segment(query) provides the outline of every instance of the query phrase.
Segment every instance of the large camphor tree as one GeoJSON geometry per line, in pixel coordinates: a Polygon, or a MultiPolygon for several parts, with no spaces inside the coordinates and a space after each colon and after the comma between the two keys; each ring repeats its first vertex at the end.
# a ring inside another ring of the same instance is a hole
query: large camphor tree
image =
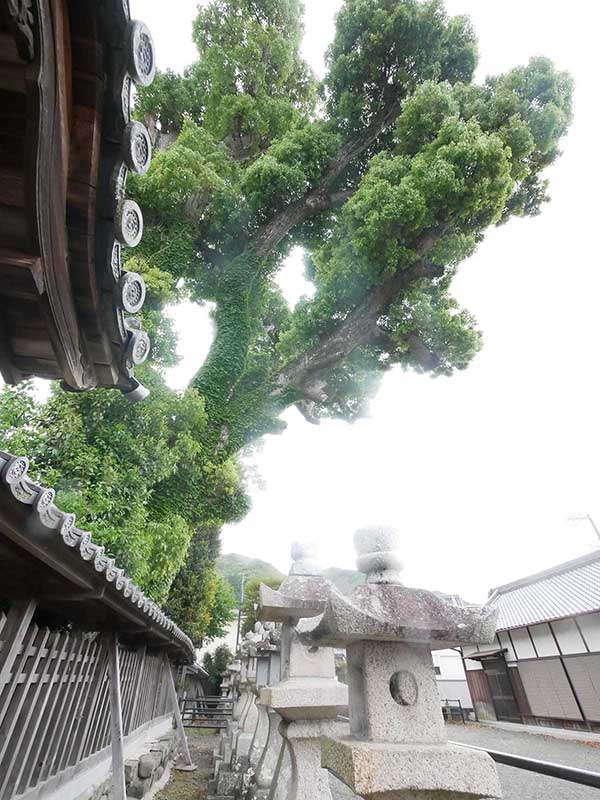
{"type": "Polygon", "coordinates": [[[302,7],[298,0],[215,0],[199,11],[193,30],[200,59],[181,76],[165,73],[142,95],[138,110],[159,130],[159,147],[148,176],[136,183],[152,231],[142,247],[146,262],[181,279],[192,300],[215,302],[215,337],[210,353],[192,382],[205,399],[212,448],[224,458],[262,434],[281,430],[280,413],[295,404],[311,422],[327,415],[351,419],[360,414],[378,378],[395,365],[446,376],[466,367],[481,345],[474,317],[458,307],[449,290],[459,262],[474,252],[489,226],[507,222],[511,217],[538,214],[547,197],[544,169],[554,161],[571,117],[571,79],[543,57],[476,86],[477,45],[468,19],[446,15],[441,0],[345,0],[337,16],[335,37],[327,53],[327,75],[319,85],[300,56],[302,7]],[[274,280],[285,259],[295,245],[304,248],[307,274],[316,287],[315,295],[290,310],[274,280]]]}
{"type": "MultiPolygon", "coordinates": [[[[147,552],[174,559],[160,586],[163,598],[191,540],[190,559],[175,578],[166,607],[188,626],[216,592],[190,590],[214,567],[218,526],[244,514],[247,504],[235,458],[240,449],[265,434],[282,431],[281,412],[294,404],[311,423],[325,417],[357,418],[385,372],[396,365],[439,376],[465,368],[481,346],[475,319],[451,297],[451,281],[461,261],[473,253],[489,228],[517,216],[537,215],[548,196],[544,171],[556,158],[571,117],[571,78],[540,57],[480,85],[473,82],[478,53],[473,29],[465,17],[448,17],[440,0],[345,0],[338,13],[324,81],[319,83],[301,57],[302,8],[298,0],[213,0],[199,10],[193,32],[199,59],[180,76],[165,71],[138,97],[138,114],[148,122],[158,144],[149,173],[133,182],[146,219],[147,233],[129,265],[149,278],[151,303],[145,327],[154,333],[154,359],[143,378],[153,389],[140,438],[150,434],[152,413],[159,420],[167,454],[152,441],[146,448],[159,467],[138,469],[144,492],[139,513],[158,527],[147,552]],[[174,341],[163,312],[166,303],[183,299],[214,304],[215,337],[209,354],[183,396],[172,395],[164,385],[163,367],[173,362],[174,341]],[[293,247],[301,247],[315,293],[291,310],[278,288],[276,276],[293,247]],[[161,543],[174,520],[180,533],[176,549],[161,543]]],[[[99,452],[118,452],[119,441],[111,439],[111,422],[131,413],[120,400],[99,401],[92,396],[52,398],[54,418],[60,420],[65,404],[77,408],[77,435],[84,438],[89,418],[106,434],[99,452]]],[[[59,457],[38,448],[40,468],[57,470],[72,490],[87,491],[58,441],[59,457]]],[[[14,411],[4,431],[15,430],[21,400],[13,398],[14,411]]],[[[133,483],[142,454],[125,460],[133,483]]],[[[119,527],[111,521],[112,550],[119,552],[119,527]]],[[[28,409],[27,432],[38,428],[28,409]]],[[[115,477],[121,456],[114,455],[115,477]]]]}

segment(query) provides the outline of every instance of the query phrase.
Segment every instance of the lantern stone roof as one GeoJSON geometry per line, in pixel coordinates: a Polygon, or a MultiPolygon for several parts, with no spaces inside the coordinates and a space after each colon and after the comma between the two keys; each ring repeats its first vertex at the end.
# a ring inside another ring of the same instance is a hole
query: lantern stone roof
{"type": "Polygon", "coordinates": [[[27,477],[28,459],[0,451],[0,602],[14,603],[22,597],[36,597],[45,614],[55,622],[74,622],[89,629],[97,630],[109,623],[122,632],[123,639],[151,641],[170,650],[176,659],[190,663],[195,662],[195,649],[190,638],[145,595],[105,551],[103,547],[94,543],[91,534],[77,527],[74,515],[60,510],[54,503],[55,493],[53,489],[44,488],[27,477]]]}
{"type": "Polygon", "coordinates": [[[135,379],[134,370],[149,354],[150,342],[135,315],[146,299],[143,277],[121,269],[122,248],[138,245],[143,233],[142,212],[124,193],[128,172],[145,173],[151,161],[151,141],[145,127],[131,118],[133,85],[149,85],[155,73],[155,55],[151,35],[144,24],[131,19],[128,0],[73,0],[49,4],[40,0],[11,0],[0,13],[1,60],[0,65],[0,374],[7,383],[16,383],[30,376],[61,380],[65,388],[81,391],[97,387],[118,388],[134,401],[148,394],[135,379]]]}
{"type": "Polygon", "coordinates": [[[344,646],[356,641],[380,641],[428,644],[433,650],[469,643],[492,643],[495,634],[497,611],[489,606],[484,607],[459,605],[430,591],[406,587],[400,583],[402,563],[398,555],[399,536],[394,529],[374,526],[356,531],[357,568],[367,576],[365,584],[357,586],[348,598],[334,589],[330,592],[322,615],[300,621],[298,629],[305,637],[326,646],[344,646]]]}
{"type": "Polygon", "coordinates": [[[441,649],[462,644],[492,642],[495,633],[497,612],[489,607],[463,609],[448,603],[430,591],[411,588],[395,584],[366,584],[356,588],[349,597],[342,596],[335,588],[331,593],[321,616],[301,621],[298,629],[325,646],[344,646],[354,641],[368,640],[383,641],[401,641],[418,644],[429,643],[432,649],[441,649]]]}
{"type": "Polygon", "coordinates": [[[282,622],[315,616],[321,613],[333,585],[319,576],[297,576],[291,575],[284,580],[279,590],[274,590],[265,584],[261,584],[259,590],[259,605],[256,618],[261,621],[282,622]]]}

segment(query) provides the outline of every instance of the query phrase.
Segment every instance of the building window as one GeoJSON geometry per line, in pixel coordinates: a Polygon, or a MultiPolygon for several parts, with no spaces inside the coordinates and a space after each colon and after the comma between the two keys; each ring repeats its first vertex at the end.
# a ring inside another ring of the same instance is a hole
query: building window
{"type": "Polygon", "coordinates": [[[441,674],[441,668],[438,666],[434,666],[436,676],[440,676],[441,674]]]}

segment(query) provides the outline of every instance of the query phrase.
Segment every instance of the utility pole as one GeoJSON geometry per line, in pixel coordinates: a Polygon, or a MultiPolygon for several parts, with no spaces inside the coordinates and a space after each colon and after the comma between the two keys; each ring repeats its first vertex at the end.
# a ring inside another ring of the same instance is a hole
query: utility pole
{"type": "Polygon", "coordinates": [[[240,592],[240,599],[238,613],[238,618],[236,638],[236,643],[235,650],[237,654],[237,651],[239,646],[241,626],[242,614],[242,609],[244,601],[244,591],[246,576],[242,575],[241,581],[240,592]]]}

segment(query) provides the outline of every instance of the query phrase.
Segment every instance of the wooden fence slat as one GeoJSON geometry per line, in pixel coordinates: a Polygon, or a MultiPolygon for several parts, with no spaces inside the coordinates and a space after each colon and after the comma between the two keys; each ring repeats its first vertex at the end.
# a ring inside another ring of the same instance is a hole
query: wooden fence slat
{"type": "Polygon", "coordinates": [[[93,687],[93,677],[95,673],[98,659],[98,649],[97,644],[94,640],[90,639],[86,657],[87,665],[80,684],[80,689],[75,706],[72,713],[72,724],[68,732],[65,745],[63,758],[59,767],[59,772],[71,764],[71,759],[74,747],[78,741],[78,735],[82,727],[85,727],[85,710],[87,706],[87,699],[93,687]]]}
{"type": "Polygon", "coordinates": [[[139,706],[134,727],[135,730],[141,725],[143,720],[145,717],[145,710],[147,705],[149,693],[151,690],[151,685],[153,665],[153,658],[150,654],[146,660],[143,682],[142,683],[142,697],[139,706]]]}
{"type": "MultiPolygon", "coordinates": [[[[22,603],[16,603],[10,608],[2,630],[4,645],[0,654],[0,696],[8,681],[20,648],[27,633],[36,608],[36,603],[33,599],[22,603]]],[[[0,724],[2,724],[2,717],[0,713],[0,724]]]]}
{"type": "Polygon", "coordinates": [[[86,744],[85,755],[89,755],[101,749],[100,744],[102,740],[103,730],[106,720],[108,712],[109,695],[108,690],[108,652],[106,648],[104,640],[102,640],[102,649],[105,654],[104,665],[104,670],[101,675],[99,689],[97,696],[95,705],[92,712],[93,723],[90,729],[88,742],[86,744]]]}
{"type": "Polygon", "coordinates": [[[79,662],[84,648],[85,642],[82,638],[78,637],[78,645],[69,662],[69,667],[65,675],[64,690],[64,695],[60,713],[54,733],[50,752],[48,756],[50,762],[47,773],[48,776],[55,774],[58,770],[57,762],[59,762],[61,754],[61,747],[65,729],[66,726],[70,720],[70,714],[75,695],[75,690],[77,683],[79,668],[79,662]]]}
{"type": "Polygon", "coordinates": [[[111,729],[110,706],[110,674],[108,670],[105,680],[105,697],[102,714],[101,724],[96,745],[94,751],[102,749],[110,744],[111,729]]]}
{"type": "Polygon", "coordinates": [[[56,643],[56,660],[44,693],[39,718],[32,734],[28,750],[28,757],[23,765],[23,774],[27,770],[25,777],[19,785],[26,788],[30,785],[36,764],[40,756],[41,750],[51,718],[53,706],[56,699],[56,687],[69,643],[69,637],[68,633],[62,633],[56,643]],[[46,706],[52,698],[50,709],[46,713],[46,706]],[[63,642],[58,650],[59,639],[63,642]]]}
{"type": "Polygon", "coordinates": [[[140,686],[145,663],[146,650],[147,648],[144,643],[136,652],[136,664],[137,668],[136,672],[135,681],[133,684],[133,692],[125,723],[125,731],[127,735],[132,731],[132,724],[134,720],[139,700],[140,686]]]}
{"type": "Polygon", "coordinates": [[[143,684],[144,693],[143,694],[143,701],[140,705],[138,716],[134,729],[136,729],[142,725],[147,720],[148,714],[147,710],[154,690],[155,657],[152,655],[148,655],[146,662],[146,667],[143,684]]]}
{"type": "Polygon", "coordinates": [[[57,674],[54,689],[54,694],[44,732],[43,738],[40,742],[38,750],[39,761],[37,757],[32,766],[33,770],[32,775],[33,784],[36,785],[47,777],[50,753],[49,748],[53,740],[55,730],[60,719],[61,699],[64,695],[63,689],[65,677],[68,673],[70,660],[78,642],[77,637],[67,633],[69,645],[62,658],[59,670],[57,674]]]}
{"type": "MultiPolygon", "coordinates": [[[[7,615],[0,612],[0,660],[2,679],[0,686],[0,799],[5,800],[19,796],[79,763],[110,744],[113,756],[114,800],[125,800],[123,753],[123,737],[168,712],[172,706],[178,720],[178,730],[183,731],[178,704],[171,701],[175,686],[167,653],[162,649],[149,650],[146,644],[131,649],[119,646],[114,631],[95,636],[72,630],[56,631],[34,624],[35,601],[12,606],[7,615]]],[[[186,742],[182,739],[186,760],[190,763],[186,742]]]]}
{"type": "Polygon", "coordinates": [[[162,665],[162,659],[157,659],[156,688],[153,699],[154,699],[150,716],[153,717],[158,716],[163,690],[163,684],[166,677],[163,672],[162,665]]]}
{"type": "Polygon", "coordinates": [[[142,725],[146,718],[147,709],[149,698],[153,689],[153,679],[155,659],[153,655],[147,655],[144,667],[144,675],[142,685],[142,696],[140,700],[138,711],[133,728],[134,730],[142,725]]]}
{"type": "Polygon", "coordinates": [[[70,653],[61,681],[59,689],[61,697],[59,701],[58,711],[52,733],[52,737],[45,752],[45,766],[40,778],[44,780],[54,775],[64,728],[67,723],[69,710],[73,696],[72,688],[73,680],[77,674],[77,665],[83,646],[83,641],[81,637],[75,637],[76,646],[70,653]]]}
{"type": "Polygon", "coordinates": [[[6,791],[13,770],[19,766],[20,748],[32,713],[35,707],[35,701],[43,684],[39,681],[32,698],[28,695],[33,684],[32,680],[38,669],[42,655],[43,649],[50,635],[49,629],[45,628],[36,633],[39,640],[35,655],[30,662],[26,681],[20,686],[14,698],[10,721],[5,717],[2,728],[2,734],[5,738],[0,751],[0,763],[2,767],[0,774],[0,797],[10,796],[6,791]],[[12,750],[12,758],[8,759],[7,752],[12,750]],[[15,730],[18,723],[19,728],[15,730]]]}
{"type": "Polygon", "coordinates": [[[77,724],[77,718],[78,704],[82,695],[87,674],[89,669],[88,658],[92,643],[88,637],[82,643],[81,654],[74,665],[74,679],[70,682],[72,695],[67,709],[64,715],[65,723],[61,732],[61,740],[56,749],[55,763],[56,765],[56,773],[62,771],[66,765],[64,756],[68,756],[68,743],[74,728],[77,724]]]}
{"type": "Polygon", "coordinates": [[[126,734],[126,728],[125,721],[129,712],[131,705],[135,681],[135,674],[137,663],[137,651],[133,650],[126,650],[126,660],[125,669],[121,669],[122,680],[121,691],[124,730],[126,734]]]}
{"type": "Polygon", "coordinates": [[[31,654],[31,647],[37,636],[39,628],[35,624],[30,627],[23,640],[19,653],[13,663],[13,675],[14,679],[7,684],[2,699],[2,705],[0,708],[0,725],[4,726],[5,719],[11,705],[12,700],[19,686],[19,682],[17,678],[25,669],[27,661],[31,654]]]}
{"type": "Polygon", "coordinates": [[[62,650],[59,650],[59,644],[62,638],[62,649],[66,648],[66,639],[61,633],[57,631],[48,650],[48,654],[45,660],[34,698],[31,705],[30,716],[33,715],[30,722],[31,728],[23,726],[23,734],[27,733],[27,746],[21,756],[21,762],[13,784],[16,793],[23,793],[27,787],[22,785],[22,776],[29,762],[29,756],[36,740],[37,731],[45,716],[45,709],[49,698],[52,692],[53,678],[59,666],[62,650]],[[54,671],[50,671],[54,653],[56,653],[54,671]]]}
{"type": "Polygon", "coordinates": [[[75,762],[77,763],[91,753],[85,750],[89,739],[89,734],[92,723],[95,719],[94,712],[97,707],[99,699],[101,695],[104,683],[104,679],[107,669],[107,653],[100,639],[96,644],[97,669],[94,673],[94,679],[84,707],[84,716],[85,726],[80,735],[78,747],[75,762]]]}

